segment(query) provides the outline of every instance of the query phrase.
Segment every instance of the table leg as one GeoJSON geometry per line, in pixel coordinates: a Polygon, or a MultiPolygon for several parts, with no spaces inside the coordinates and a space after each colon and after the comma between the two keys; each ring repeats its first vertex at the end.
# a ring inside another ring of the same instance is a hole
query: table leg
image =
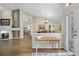
{"type": "Polygon", "coordinates": [[[61,40],[59,43],[59,55],[61,55],[60,51],[61,45],[61,40]]]}
{"type": "Polygon", "coordinates": [[[56,43],[55,41],[54,44],[55,47],[53,48],[56,48],[56,43]]]}
{"type": "Polygon", "coordinates": [[[38,49],[36,46],[36,54],[37,56],[38,49]]]}
{"type": "Polygon", "coordinates": [[[36,42],[36,54],[37,56],[38,48],[38,44],[36,42]]]}

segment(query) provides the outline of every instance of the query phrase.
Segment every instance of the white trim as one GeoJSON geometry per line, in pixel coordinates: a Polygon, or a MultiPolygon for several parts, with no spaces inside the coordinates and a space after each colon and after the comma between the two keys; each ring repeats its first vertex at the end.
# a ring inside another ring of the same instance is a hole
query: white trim
{"type": "Polygon", "coordinates": [[[67,16],[73,12],[73,10],[69,11],[66,13],[66,17],[67,16]]]}
{"type": "Polygon", "coordinates": [[[68,52],[68,16],[66,16],[66,49],[68,52]]]}

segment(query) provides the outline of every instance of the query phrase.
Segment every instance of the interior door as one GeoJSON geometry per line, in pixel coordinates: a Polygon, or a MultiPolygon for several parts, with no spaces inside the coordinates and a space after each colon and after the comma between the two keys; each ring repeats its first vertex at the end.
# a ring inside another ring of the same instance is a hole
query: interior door
{"type": "Polygon", "coordinates": [[[68,19],[68,49],[69,51],[73,51],[73,27],[74,29],[73,22],[73,12],[71,12],[67,15],[68,19]]]}

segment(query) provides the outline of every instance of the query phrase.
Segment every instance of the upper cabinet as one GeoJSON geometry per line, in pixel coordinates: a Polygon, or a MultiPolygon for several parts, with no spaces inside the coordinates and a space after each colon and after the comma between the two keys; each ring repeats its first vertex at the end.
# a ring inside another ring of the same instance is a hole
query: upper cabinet
{"type": "Polygon", "coordinates": [[[14,10],[12,10],[12,28],[20,28],[20,10],[18,9],[14,10]]]}

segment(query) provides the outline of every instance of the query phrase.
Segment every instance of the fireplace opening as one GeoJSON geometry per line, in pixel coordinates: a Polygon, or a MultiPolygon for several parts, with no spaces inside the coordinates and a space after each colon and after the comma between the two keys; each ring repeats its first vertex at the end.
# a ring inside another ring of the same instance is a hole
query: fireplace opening
{"type": "Polygon", "coordinates": [[[9,33],[2,33],[2,39],[9,39],[9,33]]]}

